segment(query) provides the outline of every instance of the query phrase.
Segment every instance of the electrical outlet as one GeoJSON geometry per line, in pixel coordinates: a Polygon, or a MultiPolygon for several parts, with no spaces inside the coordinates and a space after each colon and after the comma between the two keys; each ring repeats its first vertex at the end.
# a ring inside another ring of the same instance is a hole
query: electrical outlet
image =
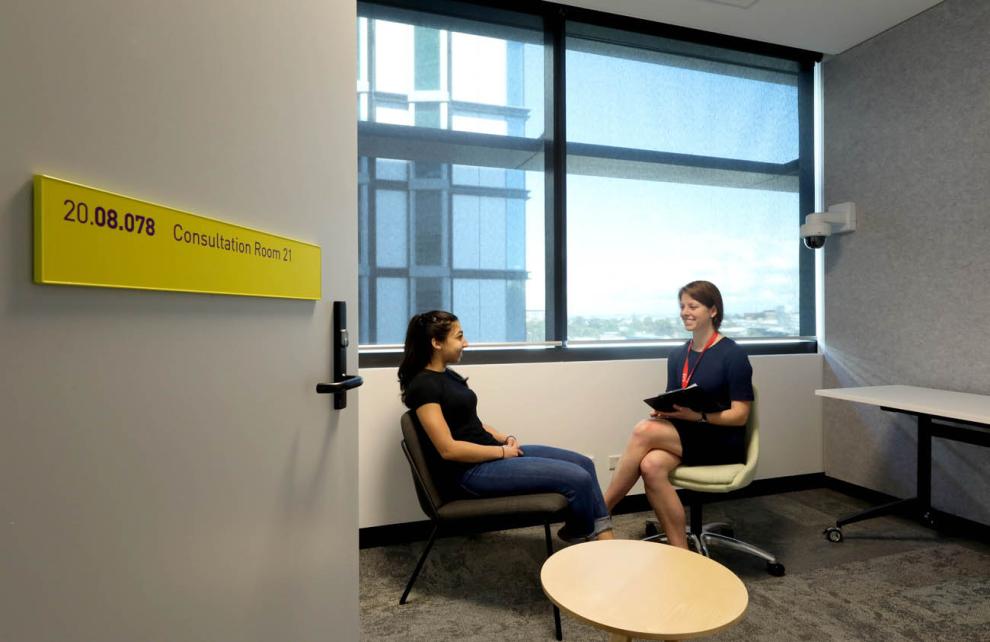
{"type": "Polygon", "coordinates": [[[609,470],[615,470],[619,461],[621,455],[610,455],[609,458],[609,470]]]}

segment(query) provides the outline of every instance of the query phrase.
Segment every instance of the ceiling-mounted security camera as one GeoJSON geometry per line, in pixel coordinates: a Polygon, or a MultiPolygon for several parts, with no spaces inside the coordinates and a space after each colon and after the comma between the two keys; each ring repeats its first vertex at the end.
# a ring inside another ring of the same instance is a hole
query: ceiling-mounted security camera
{"type": "Polygon", "coordinates": [[[808,213],[804,224],[800,226],[800,234],[809,249],[820,249],[825,245],[826,239],[829,235],[850,232],[856,230],[856,217],[855,204],[850,202],[829,206],[827,213],[808,213]]]}

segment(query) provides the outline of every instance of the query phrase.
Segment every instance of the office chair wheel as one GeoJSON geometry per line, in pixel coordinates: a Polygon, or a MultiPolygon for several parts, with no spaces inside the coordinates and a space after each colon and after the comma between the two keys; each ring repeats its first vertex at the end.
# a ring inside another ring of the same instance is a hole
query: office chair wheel
{"type": "Polygon", "coordinates": [[[771,575],[777,577],[781,577],[785,575],[785,568],[783,564],[777,563],[772,563],[768,562],[766,566],[767,572],[771,575]]]}
{"type": "Polygon", "coordinates": [[[645,537],[651,537],[655,536],[659,534],[659,529],[658,525],[654,522],[648,521],[645,526],[645,537]]]}
{"type": "Polygon", "coordinates": [[[837,527],[831,527],[826,529],[823,533],[828,541],[835,543],[839,543],[843,541],[843,535],[841,529],[837,527]]]}

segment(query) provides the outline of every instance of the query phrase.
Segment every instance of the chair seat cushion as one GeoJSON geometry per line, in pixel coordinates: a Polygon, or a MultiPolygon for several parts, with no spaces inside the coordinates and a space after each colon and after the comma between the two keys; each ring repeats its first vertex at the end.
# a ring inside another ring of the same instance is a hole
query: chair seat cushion
{"type": "Polygon", "coordinates": [[[743,464],[729,464],[725,465],[701,466],[685,466],[674,469],[669,478],[672,484],[685,489],[706,492],[719,492],[726,493],[744,486],[751,482],[750,475],[746,475],[747,467],[743,464]]]}
{"type": "Polygon", "coordinates": [[[557,493],[538,493],[532,494],[484,498],[461,499],[448,502],[438,509],[438,514],[441,520],[466,520],[504,516],[540,518],[564,510],[568,505],[565,497],[557,493]]]}

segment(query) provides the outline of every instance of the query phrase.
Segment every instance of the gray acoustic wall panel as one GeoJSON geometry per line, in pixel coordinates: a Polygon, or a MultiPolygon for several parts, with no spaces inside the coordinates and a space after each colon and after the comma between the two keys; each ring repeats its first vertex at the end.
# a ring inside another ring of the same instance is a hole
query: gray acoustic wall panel
{"type": "MultiPolygon", "coordinates": [[[[990,3],[983,0],[950,0],[824,63],[825,199],[830,204],[853,200],[858,206],[859,228],[854,234],[830,238],[825,250],[825,386],[904,384],[990,395],[990,46],[990,3]]],[[[902,497],[915,493],[916,430],[912,418],[837,401],[824,401],[825,471],[830,476],[902,497]]],[[[933,504],[937,509],[990,525],[990,449],[935,439],[933,450],[933,504]]]]}

